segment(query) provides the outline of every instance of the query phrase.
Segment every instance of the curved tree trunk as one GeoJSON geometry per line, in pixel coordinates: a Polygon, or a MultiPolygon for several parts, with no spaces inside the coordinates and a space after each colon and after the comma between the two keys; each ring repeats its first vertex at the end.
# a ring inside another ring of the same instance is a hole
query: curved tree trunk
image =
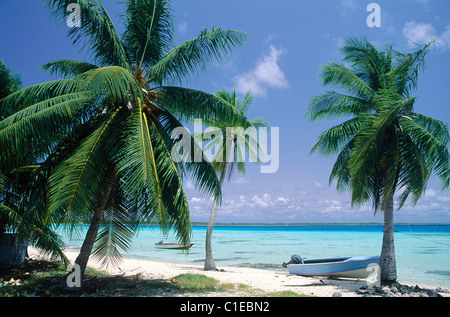
{"type": "Polygon", "coordinates": [[[83,276],[96,239],[102,214],[112,190],[115,175],[113,169],[107,172],[104,183],[104,186],[101,192],[101,195],[93,215],[90,226],[88,230],[84,241],[81,248],[78,256],[75,261],[75,264],[79,265],[81,274],[83,276]]]}
{"type": "Polygon", "coordinates": [[[397,279],[396,261],[395,256],[394,233],[394,193],[392,192],[387,202],[384,212],[384,220],[383,241],[380,259],[381,283],[386,284],[394,283],[397,279]]]}
{"type": "MultiPolygon", "coordinates": [[[[206,235],[206,240],[205,245],[206,255],[205,259],[204,270],[215,270],[216,268],[214,260],[212,253],[212,234],[214,226],[218,208],[220,202],[214,201],[209,220],[206,235]]],[[[224,167],[221,173],[220,180],[220,186],[222,189],[225,178],[227,168],[229,163],[225,163],[224,167]]]]}

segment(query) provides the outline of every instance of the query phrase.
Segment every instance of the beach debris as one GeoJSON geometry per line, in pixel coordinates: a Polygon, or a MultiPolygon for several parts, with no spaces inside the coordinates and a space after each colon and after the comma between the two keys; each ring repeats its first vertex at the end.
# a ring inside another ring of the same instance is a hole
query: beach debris
{"type": "Polygon", "coordinates": [[[394,283],[388,286],[378,287],[372,287],[370,288],[366,286],[357,291],[357,294],[365,296],[370,296],[393,297],[444,297],[439,293],[446,293],[447,290],[439,287],[434,289],[421,287],[417,285],[413,286],[406,285],[398,283],[394,283]]]}
{"type": "Polygon", "coordinates": [[[4,286],[20,286],[22,282],[20,279],[16,279],[12,278],[8,281],[0,281],[4,286]]]}

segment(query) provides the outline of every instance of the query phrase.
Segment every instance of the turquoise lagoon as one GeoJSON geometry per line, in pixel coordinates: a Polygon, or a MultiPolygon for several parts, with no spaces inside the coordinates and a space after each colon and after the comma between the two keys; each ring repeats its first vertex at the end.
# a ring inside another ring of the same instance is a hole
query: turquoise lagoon
{"type": "MultiPolygon", "coordinates": [[[[297,254],[305,258],[315,258],[380,255],[383,231],[383,225],[240,225],[238,226],[215,226],[213,234],[213,254],[218,268],[230,266],[251,267],[281,272],[288,272],[281,264],[288,261],[293,254],[297,254]]],[[[450,287],[450,225],[395,225],[395,242],[398,277],[398,281],[433,286],[450,287]]],[[[206,232],[206,226],[194,226],[191,241],[195,244],[187,253],[182,251],[156,249],[154,244],[161,240],[168,242],[177,242],[173,231],[165,237],[159,229],[142,226],[133,242],[132,249],[129,254],[124,254],[124,257],[155,261],[203,265],[205,251],[204,244],[206,232]]],[[[70,239],[65,237],[66,244],[73,246],[81,245],[82,239],[70,239]]]]}

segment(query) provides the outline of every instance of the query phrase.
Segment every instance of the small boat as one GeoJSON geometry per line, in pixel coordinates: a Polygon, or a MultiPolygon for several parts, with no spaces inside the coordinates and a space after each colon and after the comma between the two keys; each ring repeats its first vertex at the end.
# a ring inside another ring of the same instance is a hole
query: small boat
{"type": "Polygon", "coordinates": [[[333,277],[354,278],[365,279],[371,276],[378,271],[380,256],[368,256],[333,258],[306,260],[297,255],[292,255],[290,263],[283,263],[283,267],[287,267],[289,273],[302,276],[328,276],[333,277]]]}
{"type": "Polygon", "coordinates": [[[195,244],[193,243],[188,244],[172,243],[164,243],[161,241],[157,243],[155,243],[156,248],[163,249],[183,250],[186,250],[190,248],[195,244]]]}

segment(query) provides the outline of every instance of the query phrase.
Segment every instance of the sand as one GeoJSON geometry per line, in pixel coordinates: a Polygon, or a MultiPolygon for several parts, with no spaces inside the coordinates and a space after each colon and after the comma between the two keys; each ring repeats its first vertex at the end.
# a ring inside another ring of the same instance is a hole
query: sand
{"type": "MultiPolygon", "coordinates": [[[[118,274],[129,276],[140,274],[142,278],[171,280],[175,276],[186,273],[201,274],[211,277],[224,283],[243,284],[247,285],[253,288],[269,292],[291,291],[301,294],[322,297],[331,297],[335,296],[346,297],[358,297],[363,296],[356,292],[362,287],[367,286],[367,281],[361,280],[344,280],[328,279],[313,277],[304,277],[289,275],[286,270],[280,268],[280,272],[252,268],[230,267],[221,267],[217,262],[216,264],[219,271],[204,271],[202,266],[198,265],[166,263],[153,261],[125,258],[115,269],[106,269],[107,272],[113,275],[118,274]]],[[[79,253],[67,249],[65,253],[72,264],[79,253]]],[[[34,248],[29,248],[29,255],[33,258],[40,258],[39,254],[34,248]]],[[[99,269],[100,265],[91,259],[87,266],[99,269]]]]}

